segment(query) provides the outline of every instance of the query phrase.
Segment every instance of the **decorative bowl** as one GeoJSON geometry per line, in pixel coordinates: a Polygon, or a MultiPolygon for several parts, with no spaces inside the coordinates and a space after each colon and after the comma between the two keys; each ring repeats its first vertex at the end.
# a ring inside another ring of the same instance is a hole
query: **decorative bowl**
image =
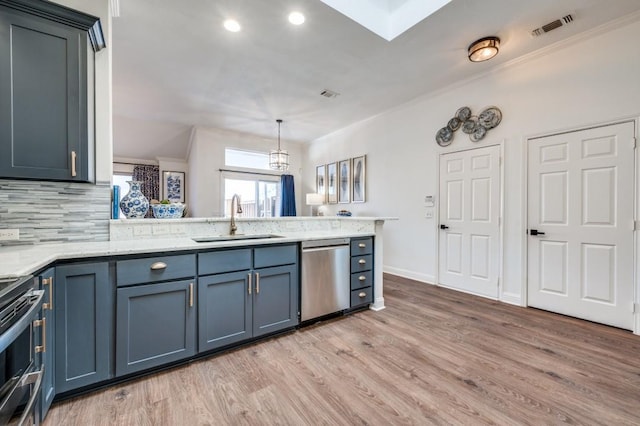
{"type": "Polygon", "coordinates": [[[152,208],[154,217],[160,219],[170,219],[181,218],[185,209],[185,205],[181,203],[171,203],[169,204],[152,204],[151,207],[152,208]]]}

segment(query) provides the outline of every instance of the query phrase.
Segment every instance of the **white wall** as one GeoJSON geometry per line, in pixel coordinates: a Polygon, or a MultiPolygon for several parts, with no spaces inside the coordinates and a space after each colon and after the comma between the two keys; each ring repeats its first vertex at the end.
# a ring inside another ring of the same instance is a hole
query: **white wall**
{"type": "Polygon", "coordinates": [[[110,0],[53,0],[54,2],[100,18],[107,47],[95,54],[95,128],[96,182],[110,182],[112,174],[112,56],[111,29],[111,16],[109,10],[110,0]]]}
{"type": "MultiPolygon", "coordinates": [[[[418,99],[410,103],[312,142],[308,147],[304,167],[304,192],[311,190],[315,184],[315,166],[321,164],[363,154],[367,154],[367,204],[351,204],[346,207],[358,215],[397,216],[401,220],[385,224],[385,270],[427,282],[435,282],[437,270],[437,220],[425,218],[424,196],[437,194],[438,179],[437,166],[440,153],[504,142],[505,163],[504,266],[501,300],[521,303],[524,268],[525,217],[523,193],[526,184],[523,169],[526,137],[637,116],[640,111],[640,22],[619,22],[609,31],[600,31],[587,38],[574,39],[475,79],[418,99]],[[474,144],[459,130],[449,148],[438,148],[434,139],[435,132],[445,125],[459,107],[468,105],[475,114],[488,105],[498,106],[503,114],[502,124],[489,132],[484,141],[474,144]]],[[[345,205],[333,205],[328,208],[333,213],[345,205]]]]}
{"type": "MultiPolygon", "coordinates": [[[[267,139],[253,135],[217,129],[197,127],[193,132],[188,155],[189,169],[187,179],[187,194],[189,198],[188,202],[190,215],[196,217],[214,217],[223,215],[223,210],[221,206],[221,174],[219,170],[225,167],[224,151],[226,147],[265,152],[277,148],[277,140],[267,139]]],[[[301,164],[303,152],[301,144],[281,140],[281,148],[289,151],[290,159],[290,168],[288,173],[293,175],[296,189],[296,208],[299,215],[303,215],[301,199],[303,193],[301,187],[301,164]]],[[[270,171],[261,171],[265,173],[270,173],[270,171]]]]}

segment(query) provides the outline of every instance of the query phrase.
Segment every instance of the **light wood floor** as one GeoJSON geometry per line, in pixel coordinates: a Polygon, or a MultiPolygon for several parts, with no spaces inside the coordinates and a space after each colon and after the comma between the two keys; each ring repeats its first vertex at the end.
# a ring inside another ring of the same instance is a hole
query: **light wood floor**
{"type": "Polygon", "coordinates": [[[286,425],[498,424],[503,425],[540,424],[640,425],[640,337],[624,331],[537,310],[516,307],[387,275],[385,279],[386,309],[380,312],[366,311],[221,355],[54,405],[44,425],[286,425]]]}

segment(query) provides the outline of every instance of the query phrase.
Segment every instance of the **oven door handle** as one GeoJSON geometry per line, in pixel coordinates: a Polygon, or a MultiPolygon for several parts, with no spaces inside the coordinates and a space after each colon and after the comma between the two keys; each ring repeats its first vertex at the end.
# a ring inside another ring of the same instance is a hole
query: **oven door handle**
{"type": "Polygon", "coordinates": [[[25,406],[23,413],[18,423],[18,426],[26,426],[25,422],[33,410],[35,404],[40,396],[40,393],[44,371],[44,365],[42,365],[40,370],[27,374],[22,381],[21,386],[31,384],[35,382],[35,384],[28,402],[25,406]]]}
{"type": "Polygon", "coordinates": [[[24,330],[30,325],[32,321],[36,319],[41,310],[42,304],[43,302],[44,290],[33,290],[28,294],[31,296],[37,296],[36,300],[32,302],[32,305],[28,311],[14,324],[10,328],[0,335],[0,353],[5,351],[24,330]]]}

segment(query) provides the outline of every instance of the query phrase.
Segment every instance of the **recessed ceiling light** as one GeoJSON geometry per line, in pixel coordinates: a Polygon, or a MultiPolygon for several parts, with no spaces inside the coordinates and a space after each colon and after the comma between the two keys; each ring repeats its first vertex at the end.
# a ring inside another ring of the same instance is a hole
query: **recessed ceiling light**
{"type": "Polygon", "coordinates": [[[301,13],[296,11],[289,13],[288,19],[291,24],[296,25],[300,25],[304,23],[305,21],[305,16],[301,13]]]}
{"type": "Polygon", "coordinates": [[[231,32],[239,32],[241,29],[241,27],[237,20],[231,19],[226,19],[223,24],[225,29],[226,29],[231,32]]]}

